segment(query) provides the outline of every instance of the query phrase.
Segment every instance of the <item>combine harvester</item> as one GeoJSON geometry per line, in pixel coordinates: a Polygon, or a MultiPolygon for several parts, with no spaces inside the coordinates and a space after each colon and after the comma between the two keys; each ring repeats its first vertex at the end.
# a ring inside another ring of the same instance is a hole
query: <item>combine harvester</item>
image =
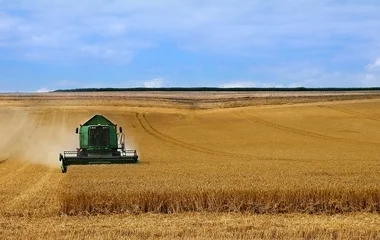
{"type": "Polygon", "coordinates": [[[59,161],[61,161],[61,167],[62,173],[66,173],[68,165],[107,164],[117,164],[138,163],[138,156],[135,150],[125,150],[125,136],[122,132],[122,127],[119,128],[119,133],[117,133],[117,125],[113,123],[103,116],[101,115],[96,115],[78,128],[76,128],[76,133],[79,134],[79,148],[75,151],[65,151],[59,155],[59,161]]]}

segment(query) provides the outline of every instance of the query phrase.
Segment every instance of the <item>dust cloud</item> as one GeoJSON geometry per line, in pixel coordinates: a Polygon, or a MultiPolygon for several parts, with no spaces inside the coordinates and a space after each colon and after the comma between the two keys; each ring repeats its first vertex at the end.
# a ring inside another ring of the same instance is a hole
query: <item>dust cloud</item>
{"type": "MultiPolygon", "coordinates": [[[[10,111],[4,115],[7,121],[8,126],[3,126],[2,134],[8,138],[0,140],[0,160],[29,162],[33,164],[44,165],[48,167],[60,168],[59,154],[65,151],[75,151],[79,146],[79,138],[74,129],[87,119],[88,116],[78,117],[77,126],[73,125],[77,120],[73,121],[68,121],[69,113],[65,114],[58,110],[28,111],[18,109],[17,111],[10,111]]],[[[135,145],[133,139],[126,134],[125,139],[125,149],[130,150],[134,150],[135,145]]]]}
{"type": "Polygon", "coordinates": [[[31,162],[35,164],[41,164],[46,165],[50,167],[55,167],[60,168],[59,155],[61,153],[64,151],[75,151],[79,144],[78,137],[75,133],[71,133],[71,137],[68,131],[67,133],[61,133],[49,138],[45,138],[41,137],[33,143],[33,148],[28,152],[28,156],[23,159],[31,162]]]}
{"type": "MultiPolygon", "coordinates": [[[[31,162],[33,164],[38,164],[45,165],[49,167],[60,168],[59,154],[70,150],[75,151],[79,145],[79,141],[78,136],[75,132],[75,129],[69,128],[62,125],[64,124],[51,124],[47,123],[44,126],[43,123],[39,123],[39,126],[35,126],[35,130],[34,134],[30,137],[26,145],[28,145],[26,151],[23,151],[22,158],[23,161],[31,162]]],[[[58,120],[55,122],[59,122],[58,120]]]]}

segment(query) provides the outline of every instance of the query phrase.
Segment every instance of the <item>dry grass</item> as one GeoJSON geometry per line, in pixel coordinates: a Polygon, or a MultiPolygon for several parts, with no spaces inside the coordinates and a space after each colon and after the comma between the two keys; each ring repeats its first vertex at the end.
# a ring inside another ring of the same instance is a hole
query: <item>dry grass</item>
{"type": "Polygon", "coordinates": [[[330,92],[319,92],[314,92],[103,92],[77,93],[53,93],[11,94],[0,94],[0,106],[3,104],[10,106],[25,106],[29,107],[35,105],[48,107],[63,106],[77,107],[92,106],[135,107],[163,108],[176,109],[190,109],[195,110],[204,109],[227,108],[250,106],[287,104],[292,103],[306,103],[324,101],[332,101],[362,99],[372,99],[380,97],[380,91],[330,92]]]}
{"type": "Polygon", "coordinates": [[[176,192],[161,192],[153,191],[147,192],[141,191],[121,193],[116,190],[110,191],[99,191],[95,192],[91,191],[74,192],[71,190],[62,192],[61,199],[61,212],[68,215],[108,214],[123,213],[162,213],[166,214],[171,213],[196,212],[235,212],[259,214],[277,214],[292,213],[321,214],[356,213],[360,212],[375,213],[380,213],[380,193],[379,189],[362,189],[354,190],[326,189],[319,190],[313,189],[298,189],[290,191],[275,190],[269,191],[242,191],[238,190],[220,191],[222,190],[190,192],[185,190],[176,192]]]}
{"type": "MultiPolygon", "coordinates": [[[[125,98],[103,100],[101,106],[85,106],[94,96],[84,96],[87,100],[78,104],[82,96],[44,101],[43,95],[36,98],[43,103],[36,104],[35,100],[21,99],[18,108],[13,100],[3,100],[0,105],[0,131],[4,137],[0,138],[0,222],[0,236],[10,237],[11,229],[24,229],[19,233],[37,237],[56,238],[69,228],[74,228],[67,238],[120,238],[235,238],[367,238],[376,238],[379,232],[378,217],[380,210],[380,157],[379,153],[380,135],[380,100],[359,100],[273,106],[263,106],[227,109],[191,110],[191,104],[178,106],[170,102],[156,104],[157,108],[150,107],[131,107],[119,105],[125,98]],[[74,131],[75,127],[97,113],[103,114],[124,127],[130,147],[137,148],[141,161],[139,165],[109,166],[70,166],[66,175],[59,172],[58,151],[76,148],[77,140],[74,131]],[[182,230],[167,227],[180,221],[182,230]],[[145,226],[134,230],[130,229],[139,225],[133,221],[145,226]],[[161,108],[168,103],[172,108],[161,108]],[[364,226],[360,221],[369,223],[364,226]],[[207,223],[213,220],[215,225],[207,223]]],[[[214,105],[219,109],[221,100],[214,105]]],[[[288,102],[294,103],[293,96],[288,102]]]]}
{"type": "Polygon", "coordinates": [[[187,213],[170,215],[158,214],[126,215],[116,215],[80,217],[17,218],[13,217],[5,219],[0,218],[0,236],[7,239],[17,239],[27,236],[32,239],[378,239],[380,234],[380,218],[378,214],[357,214],[328,216],[322,215],[300,215],[296,214],[288,215],[257,215],[243,214],[187,213]]]}

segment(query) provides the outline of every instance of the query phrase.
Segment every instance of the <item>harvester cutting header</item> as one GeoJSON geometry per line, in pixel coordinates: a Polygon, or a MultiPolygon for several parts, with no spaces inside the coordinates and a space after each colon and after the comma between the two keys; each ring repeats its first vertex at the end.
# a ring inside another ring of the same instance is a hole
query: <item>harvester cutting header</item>
{"type": "Polygon", "coordinates": [[[137,163],[138,157],[136,150],[125,150],[125,137],[120,126],[118,134],[117,132],[117,125],[113,123],[102,115],[96,115],[78,128],[76,128],[76,133],[79,134],[79,148],[75,151],[64,151],[59,157],[59,161],[61,161],[61,167],[62,173],[66,173],[68,165],[106,164],[118,164],[137,163]]]}

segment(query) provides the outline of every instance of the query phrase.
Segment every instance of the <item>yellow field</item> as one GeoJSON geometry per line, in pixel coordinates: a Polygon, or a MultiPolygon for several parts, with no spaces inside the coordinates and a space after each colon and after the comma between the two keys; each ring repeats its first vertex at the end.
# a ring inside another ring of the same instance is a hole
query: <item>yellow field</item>
{"type": "Polygon", "coordinates": [[[163,94],[142,93],[128,94],[75,94],[16,95],[0,95],[0,238],[20,238],[24,236],[42,238],[205,238],[379,238],[380,234],[380,98],[379,93],[365,94],[351,94],[275,95],[232,94],[183,93],[163,94]],[[62,150],[75,150],[78,143],[75,128],[95,114],[102,114],[125,129],[128,147],[137,149],[141,163],[136,165],[88,166],[70,166],[66,174],[60,173],[58,155],[62,150]]]}

